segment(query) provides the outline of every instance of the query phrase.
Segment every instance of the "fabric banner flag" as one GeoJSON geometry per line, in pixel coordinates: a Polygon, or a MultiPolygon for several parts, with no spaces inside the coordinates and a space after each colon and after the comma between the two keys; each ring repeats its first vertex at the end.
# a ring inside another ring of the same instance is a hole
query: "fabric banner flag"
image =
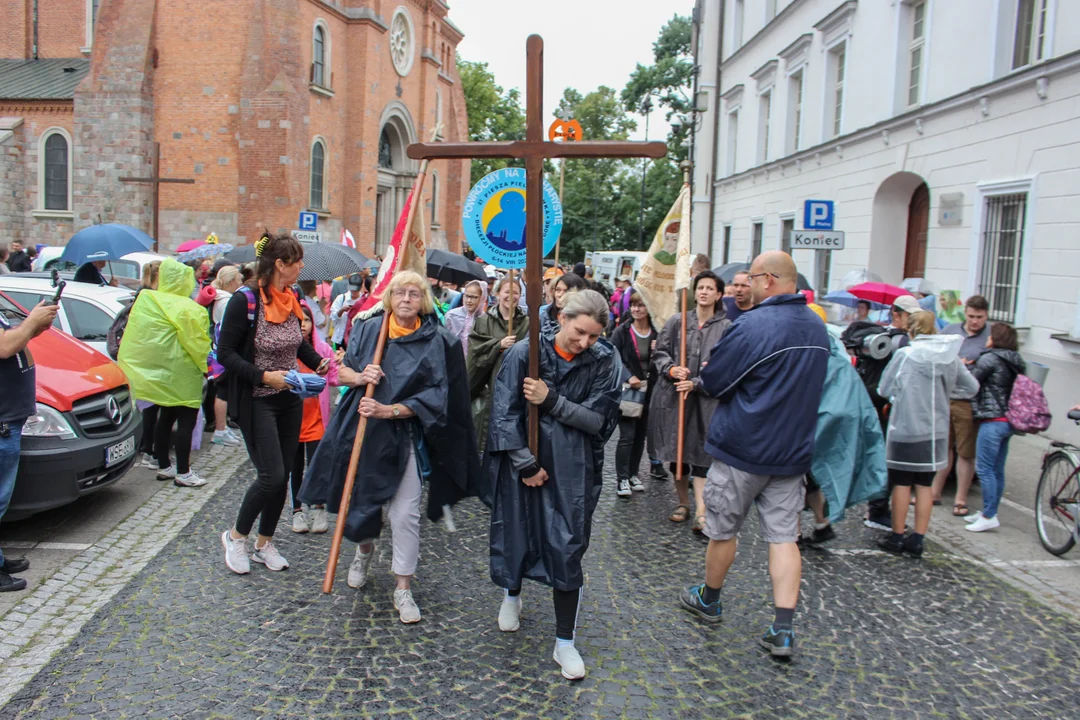
{"type": "Polygon", "coordinates": [[[343,228],[342,230],[340,243],[344,246],[354,249],[356,249],[356,245],[355,240],[352,234],[348,230],[343,228]]]}
{"type": "Polygon", "coordinates": [[[661,328],[678,308],[677,291],[690,287],[692,280],[690,276],[690,184],[684,184],[678,197],[656,232],[646,258],[634,283],[634,288],[643,298],[656,326],[661,328]]]}
{"type": "Polygon", "coordinates": [[[386,252],[370,295],[362,304],[358,315],[362,318],[370,317],[373,313],[373,309],[380,306],[385,291],[395,273],[401,270],[413,270],[423,277],[427,276],[425,220],[422,193],[428,161],[424,161],[412,190],[409,195],[394,231],[390,245],[386,252]],[[414,199],[419,199],[412,213],[414,199]]]}

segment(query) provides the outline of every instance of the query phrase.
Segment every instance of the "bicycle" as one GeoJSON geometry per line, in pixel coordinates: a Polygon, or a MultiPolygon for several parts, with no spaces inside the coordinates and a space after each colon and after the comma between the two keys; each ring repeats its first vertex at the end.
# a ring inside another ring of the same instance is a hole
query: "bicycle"
{"type": "MultiPolygon", "coordinates": [[[[1068,443],[1053,441],[1043,460],[1043,467],[1036,493],[1036,526],[1041,543],[1046,550],[1056,556],[1065,555],[1080,539],[1080,448],[1068,443]]],[[[1070,410],[1067,416],[1080,426],[1080,410],[1070,410]]]]}

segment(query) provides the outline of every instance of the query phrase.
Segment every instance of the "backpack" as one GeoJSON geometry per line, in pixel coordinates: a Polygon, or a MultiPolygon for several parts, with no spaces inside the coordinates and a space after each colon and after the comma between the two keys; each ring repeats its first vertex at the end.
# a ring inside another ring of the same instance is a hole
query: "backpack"
{"type": "Polygon", "coordinates": [[[890,360],[893,350],[892,336],[905,334],[899,330],[891,330],[875,323],[867,321],[857,321],[850,324],[841,334],[841,341],[855,356],[855,368],[876,408],[880,411],[889,401],[877,394],[877,388],[884,370],[890,360]]]}
{"type": "Polygon", "coordinates": [[[1029,433],[1045,431],[1049,427],[1052,417],[1048,407],[1048,403],[1041,387],[1025,375],[1018,375],[1011,391],[1006,418],[1016,433],[1029,433]]]}
{"type": "Polygon", "coordinates": [[[123,335],[128,321],[131,310],[143,289],[139,289],[131,303],[123,308],[121,310],[114,319],[108,331],[106,341],[106,346],[107,352],[111,359],[115,361],[118,359],[118,354],[123,335]]]}

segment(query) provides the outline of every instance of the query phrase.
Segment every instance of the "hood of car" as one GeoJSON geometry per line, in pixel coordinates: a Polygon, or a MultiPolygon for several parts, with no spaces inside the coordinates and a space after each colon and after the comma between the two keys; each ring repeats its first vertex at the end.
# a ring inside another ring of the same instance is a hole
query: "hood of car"
{"type": "Polygon", "coordinates": [[[36,370],[36,396],[38,401],[63,412],[70,411],[74,402],[82,398],[109,390],[126,384],[126,378],[120,368],[106,356],[89,346],[51,328],[29,342],[29,349],[33,356],[36,370]]]}

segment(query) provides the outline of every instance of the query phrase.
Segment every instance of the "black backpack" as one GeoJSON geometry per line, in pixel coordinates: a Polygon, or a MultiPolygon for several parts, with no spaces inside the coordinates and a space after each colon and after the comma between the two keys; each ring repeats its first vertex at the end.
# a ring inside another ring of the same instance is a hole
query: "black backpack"
{"type": "Polygon", "coordinates": [[[889,401],[877,394],[877,388],[884,370],[888,363],[894,350],[893,337],[907,334],[902,330],[884,327],[870,321],[857,321],[850,324],[841,335],[841,341],[856,359],[855,366],[874,405],[880,411],[889,401]]]}
{"type": "Polygon", "coordinates": [[[121,310],[114,319],[107,334],[107,351],[109,355],[114,361],[118,359],[118,352],[130,313],[131,309],[134,305],[142,288],[137,291],[131,303],[123,308],[121,310]]]}

